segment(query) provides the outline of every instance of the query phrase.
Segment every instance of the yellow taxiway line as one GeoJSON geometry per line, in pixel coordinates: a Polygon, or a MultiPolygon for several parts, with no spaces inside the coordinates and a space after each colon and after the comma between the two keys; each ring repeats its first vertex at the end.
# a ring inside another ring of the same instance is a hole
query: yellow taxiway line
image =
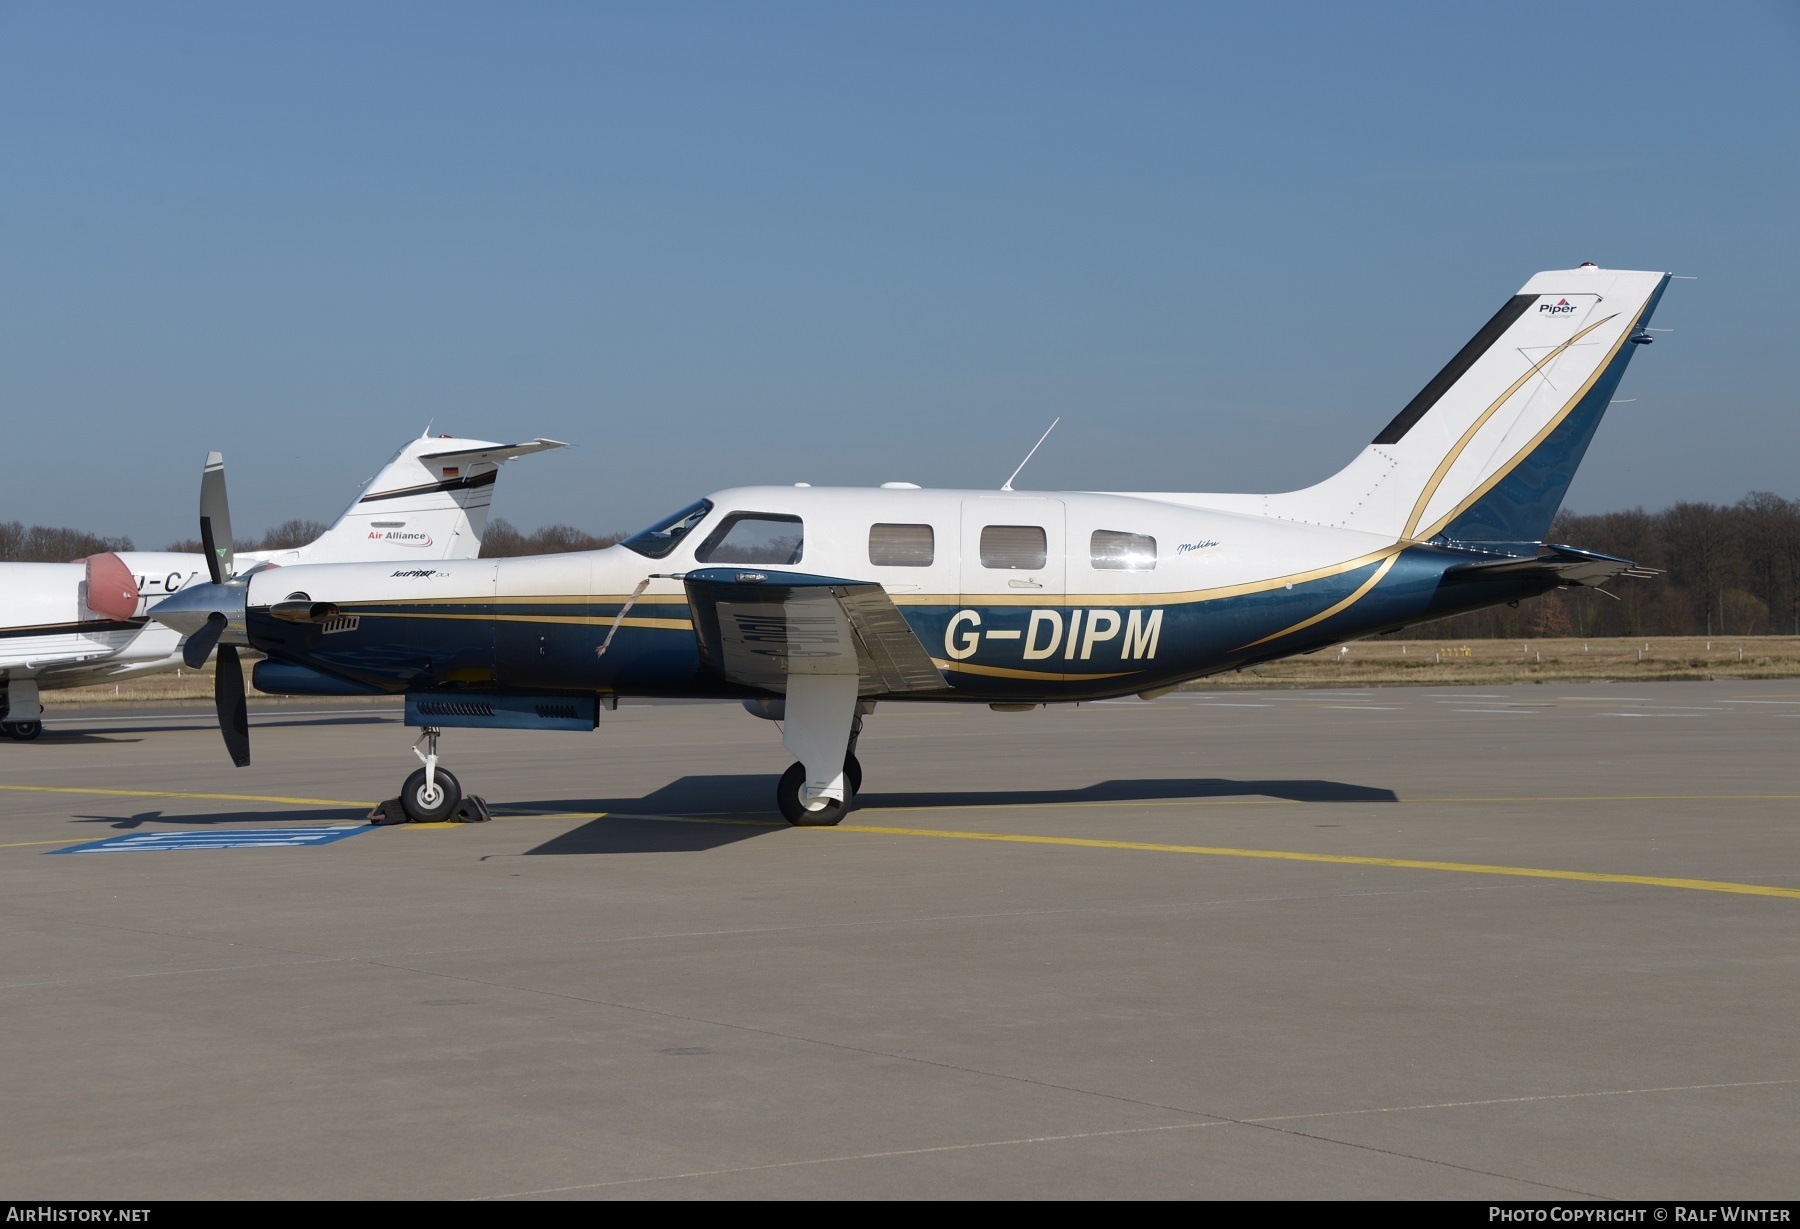
{"type": "Polygon", "coordinates": [[[1138,842],[1114,840],[842,824],[822,831],[855,832],[936,838],[1190,854],[1197,855],[1434,870],[1464,873],[1627,884],[1800,899],[1800,889],[1719,881],[1394,858],[1138,842]]]}

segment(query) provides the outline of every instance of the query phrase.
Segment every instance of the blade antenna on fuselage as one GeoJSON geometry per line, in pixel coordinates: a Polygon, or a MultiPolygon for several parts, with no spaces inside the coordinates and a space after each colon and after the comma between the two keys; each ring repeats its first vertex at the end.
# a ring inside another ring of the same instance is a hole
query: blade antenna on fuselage
{"type": "Polygon", "coordinates": [[[1013,491],[1013,482],[1060,421],[1059,415],[1050,425],[1000,489],[1005,492],[1013,491]]]}

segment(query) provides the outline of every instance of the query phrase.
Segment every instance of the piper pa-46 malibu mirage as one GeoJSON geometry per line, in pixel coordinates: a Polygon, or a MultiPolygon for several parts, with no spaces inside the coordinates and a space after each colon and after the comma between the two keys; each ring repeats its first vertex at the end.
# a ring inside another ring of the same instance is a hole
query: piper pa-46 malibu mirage
{"type": "MultiPolygon", "coordinates": [[[[145,620],[147,608],[208,573],[207,560],[199,554],[131,551],[103,553],[67,564],[0,562],[0,732],[24,741],[41,733],[40,691],[108,682],[175,669],[184,664],[182,638],[173,628],[145,620]]],[[[330,528],[307,546],[239,555],[251,567],[403,559],[425,563],[477,557],[500,465],[510,459],[565,445],[544,438],[512,445],[442,436],[420,438],[404,445],[330,528]]],[[[222,484],[222,462],[212,453],[206,465],[222,484]]],[[[198,669],[207,654],[184,663],[198,669]]]]}
{"type": "MultiPolygon", "coordinates": [[[[1668,281],[1667,274],[1582,268],[1536,274],[1345,469],[1316,486],[1272,495],[927,490],[896,482],[877,489],[749,487],[714,493],[607,550],[532,558],[460,561],[432,567],[361,564],[286,568],[189,588],[155,607],[151,616],[197,639],[238,628],[267,658],[254,671],[259,690],[290,695],[399,694],[426,750],[399,798],[407,818],[429,821],[457,811],[461,785],[436,760],[439,729],[454,726],[589,730],[620,695],[740,698],[752,712],[783,722],[783,743],[798,760],[780,780],[776,800],[790,823],[836,824],[851,807],[862,775],[854,747],[876,701],[977,701],[1001,709],[1165,691],[1184,681],[1464,611],[1638,571],[1630,562],[1542,541],[1668,281]]],[[[235,760],[248,763],[241,681],[231,685],[220,662],[219,715],[235,760]]]]}

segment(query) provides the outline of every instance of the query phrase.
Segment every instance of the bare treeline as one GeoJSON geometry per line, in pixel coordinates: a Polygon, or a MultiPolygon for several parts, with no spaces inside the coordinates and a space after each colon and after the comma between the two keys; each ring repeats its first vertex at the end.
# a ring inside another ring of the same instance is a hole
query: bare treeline
{"type": "Polygon", "coordinates": [[[1420,626],[1404,634],[1438,638],[1495,638],[1800,634],[1800,502],[1757,491],[1733,505],[1679,503],[1658,513],[1637,510],[1594,515],[1559,513],[1548,540],[1621,557],[1667,573],[1653,580],[1614,579],[1601,593],[1586,589],[1561,590],[1521,602],[1517,608],[1497,607],[1420,626]]]}
{"type": "MultiPolygon", "coordinates": [[[[291,549],[308,544],[327,531],[328,526],[321,522],[297,518],[288,520],[269,530],[259,539],[245,539],[233,543],[234,551],[258,551],[291,549]]],[[[197,539],[185,539],[168,544],[164,549],[170,552],[203,554],[203,544],[197,539]]]]}
{"type": "Polygon", "coordinates": [[[482,540],[481,557],[494,558],[593,550],[616,544],[628,535],[621,533],[596,536],[567,525],[555,524],[543,527],[528,535],[520,531],[504,518],[493,518],[482,540]]]}
{"type": "Polygon", "coordinates": [[[0,561],[17,562],[67,562],[90,555],[109,551],[134,549],[131,539],[126,537],[106,538],[76,530],[35,525],[28,527],[17,521],[0,522],[0,561]]]}

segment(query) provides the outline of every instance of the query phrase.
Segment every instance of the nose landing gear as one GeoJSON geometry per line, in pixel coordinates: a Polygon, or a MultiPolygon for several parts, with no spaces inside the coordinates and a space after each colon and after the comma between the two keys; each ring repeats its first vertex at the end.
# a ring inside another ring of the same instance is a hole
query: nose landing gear
{"type": "Polygon", "coordinates": [[[440,822],[486,822],[492,817],[483,798],[464,794],[456,775],[438,765],[437,742],[442,730],[425,726],[413,749],[424,766],[408,775],[398,798],[379,804],[369,815],[370,823],[381,825],[440,822]]]}
{"type": "Polygon", "coordinates": [[[412,749],[424,766],[407,777],[399,799],[408,817],[417,822],[433,822],[442,820],[452,813],[462,798],[461,782],[448,770],[438,768],[437,742],[441,731],[434,727],[425,727],[412,749]],[[427,748],[420,751],[421,743],[427,748]]]}

